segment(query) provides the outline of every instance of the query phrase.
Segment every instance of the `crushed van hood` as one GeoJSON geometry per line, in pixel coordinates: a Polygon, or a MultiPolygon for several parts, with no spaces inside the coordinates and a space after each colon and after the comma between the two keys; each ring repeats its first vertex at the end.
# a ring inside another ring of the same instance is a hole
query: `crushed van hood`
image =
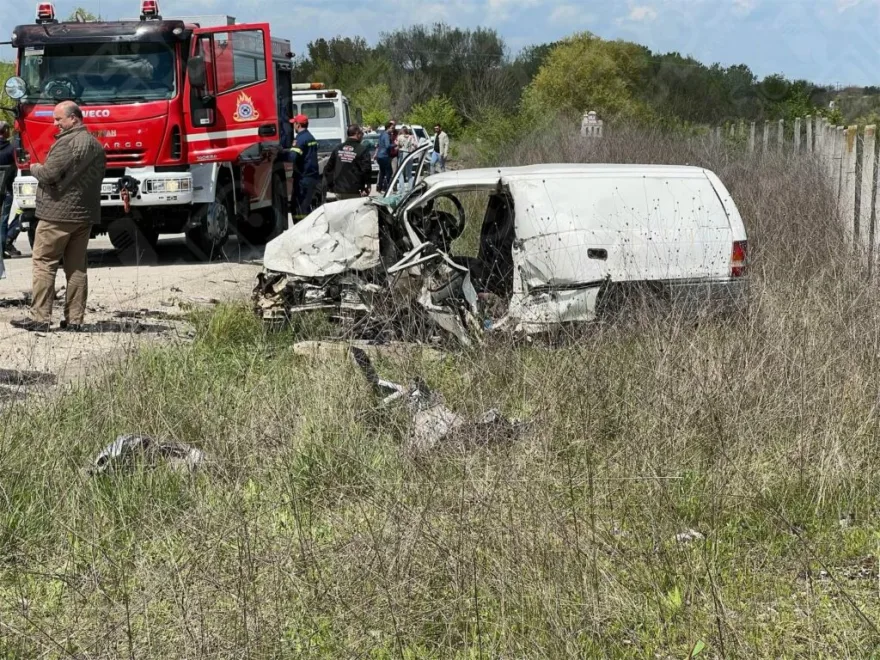
{"type": "Polygon", "coordinates": [[[359,271],[376,267],[380,262],[378,227],[378,209],[368,198],[362,198],[335,202],[321,206],[297,224],[267,244],[264,257],[264,265],[267,270],[282,273],[303,279],[328,277],[350,271],[359,271]]]}
{"type": "MultiPolygon", "coordinates": [[[[552,324],[591,320],[595,317],[596,299],[603,280],[597,279],[596,270],[577,266],[568,256],[558,261],[559,249],[548,249],[549,242],[559,243],[567,232],[559,226],[548,227],[551,212],[532,186],[523,182],[510,182],[509,190],[519,207],[529,209],[523,219],[527,239],[517,243],[518,263],[530,291],[517,284],[505,299],[487,292],[477,293],[469,267],[419,234],[397,213],[401,195],[388,199],[356,199],[327,203],[267,245],[264,260],[265,268],[254,291],[255,312],[266,321],[288,319],[297,313],[319,309],[334,312],[336,317],[390,314],[386,303],[391,298],[399,309],[417,307],[437,328],[466,346],[479,341],[486,331],[541,332],[552,324]],[[388,220],[383,234],[383,213],[388,220]]],[[[496,184],[505,183],[500,176],[496,184]]]]}

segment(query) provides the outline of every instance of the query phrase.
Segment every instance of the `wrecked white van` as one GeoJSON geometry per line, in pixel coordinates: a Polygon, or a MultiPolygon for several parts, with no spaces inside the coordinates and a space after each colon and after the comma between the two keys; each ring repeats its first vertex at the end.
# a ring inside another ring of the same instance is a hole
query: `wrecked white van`
{"type": "Polygon", "coordinates": [[[256,311],[265,319],[289,318],[298,312],[320,309],[375,315],[377,299],[395,291],[396,299],[420,307],[434,322],[468,344],[482,332],[505,330],[535,333],[559,324],[592,321],[596,316],[598,303],[614,286],[643,282],[665,297],[693,296],[703,300],[738,300],[745,291],[747,239],[742,219],[728,191],[712,171],[696,167],[644,165],[552,164],[521,167],[453,171],[427,177],[404,194],[380,199],[359,199],[328,203],[267,245],[264,264],[255,292],[256,311]],[[470,233],[473,248],[470,256],[457,248],[470,233]]]}

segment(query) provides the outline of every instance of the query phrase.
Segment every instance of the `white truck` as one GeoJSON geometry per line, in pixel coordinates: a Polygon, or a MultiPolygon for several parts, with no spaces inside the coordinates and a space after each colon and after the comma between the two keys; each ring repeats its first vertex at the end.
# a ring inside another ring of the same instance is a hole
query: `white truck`
{"type": "Polygon", "coordinates": [[[309,130],[317,141],[320,155],[327,157],[334,147],[346,140],[347,126],[360,118],[353,118],[350,101],[339,89],[326,89],[323,83],[311,82],[313,83],[296,83],[292,85],[292,100],[291,117],[301,113],[309,118],[309,130]]]}

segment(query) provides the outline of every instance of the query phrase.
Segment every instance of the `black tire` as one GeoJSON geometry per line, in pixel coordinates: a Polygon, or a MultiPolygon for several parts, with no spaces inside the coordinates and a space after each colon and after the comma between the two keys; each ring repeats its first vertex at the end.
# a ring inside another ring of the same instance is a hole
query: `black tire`
{"type": "Polygon", "coordinates": [[[158,260],[156,245],[158,240],[158,233],[151,228],[145,228],[141,226],[131,217],[123,217],[110,222],[107,231],[110,242],[117,251],[117,257],[123,265],[155,264],[158,260]]]}
{"type": "Polygon", "coordinates": [[[203,261],[211,261],[225,256],[223,248],[229,237],[233,222],[234,215],[232,189],[230,184],[218,186],[214,202],[200,205],[193,212],[197,225],[186,232],[186,243],[191,252],[199,259],[203,261]]]}
{"type": "Polygon", "coordinates": [[[264,245],[287,229],[289,213],[289,204],[283,171],[276,171],[272,176],[272,203],[271,207],[252,212],[249,219],[237,219],[236,232],[242,242],[252,245],[264,245]]]}

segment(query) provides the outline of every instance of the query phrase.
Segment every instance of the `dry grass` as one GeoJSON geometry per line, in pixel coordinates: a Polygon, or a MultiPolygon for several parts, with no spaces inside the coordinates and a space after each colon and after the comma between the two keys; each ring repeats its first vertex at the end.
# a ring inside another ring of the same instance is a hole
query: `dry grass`
{"type": "Polygon", "coordinates": [[[291,352],[292,334],[265,335],[245,309],[225,308],[199,323],[198,339],[189,347],[143,352],[97,386],[76,390],[43,409],[24,404],[6,411],[0,421],[0,657],[438,657],[685,657],[698,641],[715,657],[869,656],[878,641],[878,545],[880,538],[878,387],[880,303],[839,237],[823,179],[808,161],[750,160],[654,136],[620,135],[590,145],[558,136],[511,151],[509,162],[568,160],[687,162],[712,167],[731,189],[748,226],[752,251],[752,303],[743,318],[697,323],[676,315],[642,317],[585,332],[558,350],[502,344],[445,358],[379,362],[382,372],[399,379],[421,373],[457,409],[475,413],[492,406],[533,421],[533,432],[512,447],[442,453],[414,462],[399,452],[407,418],[401,410],[382,411],[352,367],[343,358],[314,361],[291,352]],[[118,432],[142,431],[197,444],[216,460],[209,472],[189,478],[161,469],[89,479],[80,470],[118,432]],[[702,537],[678,542],[676,535],[693,529],[702,537]]]}

